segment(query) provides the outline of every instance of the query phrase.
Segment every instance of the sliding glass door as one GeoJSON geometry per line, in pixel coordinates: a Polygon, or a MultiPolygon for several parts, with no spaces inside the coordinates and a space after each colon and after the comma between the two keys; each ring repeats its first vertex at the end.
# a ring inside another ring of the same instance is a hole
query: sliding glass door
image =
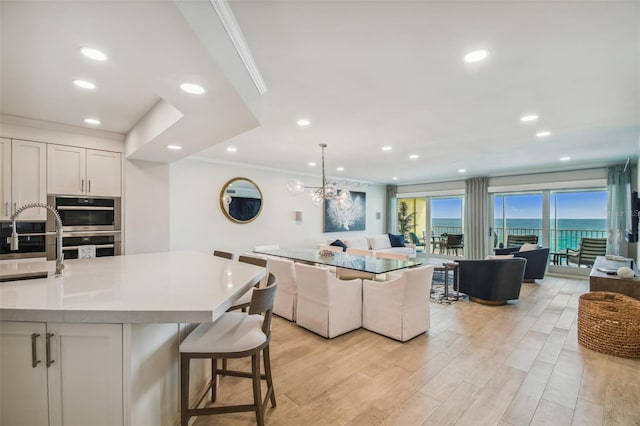
{"type": "Polygon", "coordinates": [[[496,233],[496,245],[502,244],[506,245],[508,235],[537,235],[539,244],[542,244],[543,238],[543,195],[541,191],[536,193],[520,194],[498,194],[494,195],[494,230],[496,233]]]}
{"type": "Polygon", "coordinates": [[[550,192],[550,248],[552,252],[564,252],[567,248],[577,250],[582,238],[606,238],[606,218],[607,194],[605,190],[590,190],[586,191],[578,191],[550,192]]]}

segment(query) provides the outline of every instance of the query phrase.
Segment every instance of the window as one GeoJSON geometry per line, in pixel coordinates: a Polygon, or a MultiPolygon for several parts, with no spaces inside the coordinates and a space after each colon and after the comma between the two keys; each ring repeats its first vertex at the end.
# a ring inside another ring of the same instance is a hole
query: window
{"type": "Polygon", "coordinates": [[[577,250],[583,237],[592,238],[606,238],[606,216],[607,194],[605,190],[589,190],[591,191],[550,192],[550,235],[549,242],[551,251],[564,252],[567,248],[577,250]]]}
{"type": "Polygon", "coordinates": [[[494,228],[497,235],[497,244],[502,243],[506,245],[508,235],[537,235],[539,243],[542,244],[543,220],[543,196],[542,192],[526,194],[496,194],[494,197],[494,228]]]}

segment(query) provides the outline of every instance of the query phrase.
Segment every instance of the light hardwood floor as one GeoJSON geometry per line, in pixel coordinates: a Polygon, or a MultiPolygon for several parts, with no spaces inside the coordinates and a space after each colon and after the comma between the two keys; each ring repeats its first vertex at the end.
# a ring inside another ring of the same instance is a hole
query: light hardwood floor
{"type": "MultiPolygon", "coordinates": [[[[448,305],[431,304],[431,330],[404,344],[361,329],[328,341],[283,319],[274,318],[271,349],[277,408],[267,408],[266,419],[268,425],[443,425],[640,425],[640,361],[607,356],[581,347],[577,341],[577,309],[579,296],[588,291],[588,281],[549,276],[535,284],[523,284],[520,301],[506,306],[484,306],[467,300],[448,305]]],[[[219,403],[251,402],[250,380],[226,377],[221,379],[219,403]]],[[[255,425],[253,412],[197,418],[196,425],[255,425]]]]}

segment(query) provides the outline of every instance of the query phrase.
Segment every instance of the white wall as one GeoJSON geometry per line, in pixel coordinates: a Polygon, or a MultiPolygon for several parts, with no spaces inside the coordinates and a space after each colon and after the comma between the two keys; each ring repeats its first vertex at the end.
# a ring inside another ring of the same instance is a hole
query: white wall
{"type": "Polygon", "coordinates": [[[169,189],[170,185],[170,169],[169,164],[130,160],[124,161],[123,234],[125,242],[123,246],[125,254],[169,251],[170,205],[169,189]]]}
{"type": "Polygon", "coordinates": [[[321,178],[302,177],[269,170],[232,165],[211,163],[192,159],[186,159],[171,164],[170,180],[171,206],[170,250],[183,250],[192,249],[208,252],[219,249],[238,253],[251,250],[254,245],[278,243],[283,247],[314,247],[319,243],[342,236],[370,235],[384,232],[385,214],[384,210],[385,196],[385,186],[373,185],[350,189],[367,193],[366,200],[367,210],[366,231],[355,231],[347,233],[322,233],[322,209],[312,205],[309,197],[305,193],[293,198],[286,190],[287,180],[297,178],[310,185],[319,185],[321,178]],[[253,180],[261,189],[264,202],[262,212],[256,220],[247,224],[237,224],[226,219],[219,207],[220,191],[226,182],[235,177],[243,177],[253,180]],[[303,222],[296,222],[293,215],[296,210],[303,211],[303,222]],[[381,212],[380,219],[376,219],[376,212],[381,212]]]}

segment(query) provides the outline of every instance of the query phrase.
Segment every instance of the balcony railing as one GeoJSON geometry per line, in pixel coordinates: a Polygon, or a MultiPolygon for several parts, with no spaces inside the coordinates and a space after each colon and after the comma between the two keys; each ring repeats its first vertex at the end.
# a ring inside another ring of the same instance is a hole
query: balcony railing
{"type": "MultiPolygon", "coordinates": [[[[578,250],[582,238],[606,238],[607,234],[607,230],[564,229],[550,229],[550,251],[563,252],[568,248],[578,250]]],[[[506,231],[502,228],[496,228],[497,242],[501,242],[506,243],[506,239],[503,235],[537,235],[541,244],[542,242],[542,229],[536,228],[507,228],[506,231]]]]}

